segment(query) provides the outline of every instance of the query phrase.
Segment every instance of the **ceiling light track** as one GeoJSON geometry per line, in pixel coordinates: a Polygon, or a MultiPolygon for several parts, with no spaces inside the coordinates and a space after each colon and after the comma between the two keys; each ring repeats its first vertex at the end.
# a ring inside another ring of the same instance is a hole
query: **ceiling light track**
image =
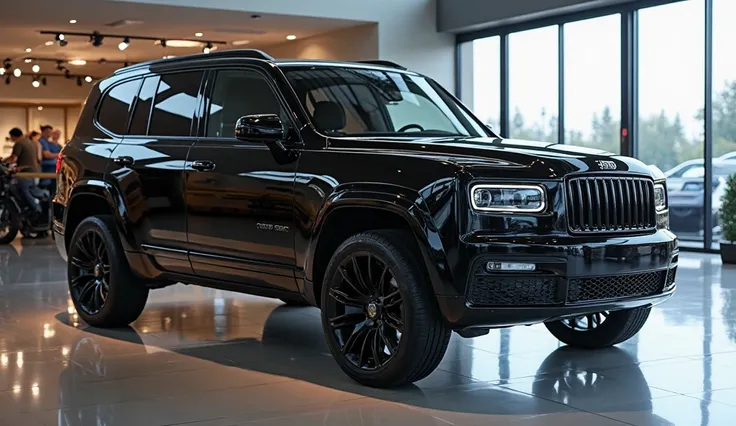
{"type": "Polygon", "coordinates": [[[225,45],[228,43],[224,41],[201,39],[203,38],[190,39],[174,37],[160,37],[138,36],[123,34],[115,34],[101,33],[96,31],[92,32],[71,32],[58,30],[42,30],[38,33],[46,35],[54,35],[56,40],[63,46],[68,42],[69,37],[87,37],[94,46],[98,47],[103,44],[104,39],[120,39],[121,41],[118,47],[122,50],[128,46],[132,40],[144,40],[158,42],[165,48],[168,40],[177,40],[200,43],[207,45],[225,45]],[[124,45],[126,47],[120,48],[124,45]]]}

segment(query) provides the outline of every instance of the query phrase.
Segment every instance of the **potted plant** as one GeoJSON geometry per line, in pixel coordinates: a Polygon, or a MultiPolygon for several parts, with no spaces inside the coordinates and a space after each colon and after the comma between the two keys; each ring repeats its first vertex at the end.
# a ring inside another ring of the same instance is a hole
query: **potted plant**
{"type": "Polygon", "coordinates": [[[721,211],[722,240],[720,246],[721,257],[724,264],[736,264],[736,175],[730,175],[727,180],[721,211]]]}

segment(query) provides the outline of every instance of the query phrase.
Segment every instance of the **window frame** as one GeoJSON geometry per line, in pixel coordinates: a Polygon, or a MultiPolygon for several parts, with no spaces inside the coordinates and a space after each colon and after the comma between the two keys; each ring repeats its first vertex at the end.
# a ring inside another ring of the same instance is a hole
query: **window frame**
{"type": "Polygon", "coordinates": [[[94,126],[104,133],[117,138],[122,138],[126,136],[128,132],[132,116],[137,100],[145,76],[136,75],[129,78],[123,79],[113,84],[101,93],[95,109],[93,121],[94,126]],[[124,129],[124,133],[120,134],[113,132],[102,124],[99,119],[100,113],[105,101],[109,96],[111,90],[121,85],[138,80],[138,87],[132,101],[128,107],[128,113],[124,129]]]}
{"type": "MultiPolygon", "coordinates": [[[[223,65],[210,68],[204,86],[205,89],[202,93],[201,108],[198,109],[202,114],[198,119],[196,135],[198,141],[210,143],[217,142],[229,142],[238,141],[238,139],[233,137],[216,137],[207,135],[210,117],[209,112],[218,77],[219,72],[224,71],[247,71],[254,72],[263,78],[275,96],[287,119],[283,124],[287,134],[285,142],[292,144],[302,144],[303,140],[299,131],[297,122],[294,118],[295,114],[271,76],[255,65],[245,64],[238,64],[236,65],[223,65]]],[[[254,142],[254,145],[264,145],[258,144],[254,142]]]]}

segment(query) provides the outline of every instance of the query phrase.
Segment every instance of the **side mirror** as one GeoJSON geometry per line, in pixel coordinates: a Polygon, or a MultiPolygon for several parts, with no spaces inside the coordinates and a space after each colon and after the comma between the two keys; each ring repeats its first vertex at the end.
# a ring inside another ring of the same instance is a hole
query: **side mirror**
{"type": "Polygon", "coordinates": [[[253,142],[274,143],[285,139],[285,133],[282,122],[278,115],[272,114],[257,114],[253,115],[247,115],[242,117],[237,120],[235,128],[235,137],[240,140],[253,142]]]}

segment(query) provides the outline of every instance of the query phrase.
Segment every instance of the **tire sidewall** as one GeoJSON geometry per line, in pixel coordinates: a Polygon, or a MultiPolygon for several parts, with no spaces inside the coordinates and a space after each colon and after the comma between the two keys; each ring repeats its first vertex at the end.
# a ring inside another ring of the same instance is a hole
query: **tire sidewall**
{"type": "Polygon", "coordinates": [[[20,213],[13,203],[9,201],[4,202],[0,201],[4,204],[3,208],[8,210],[10,213],[10,228],[8,234],[1,238],[0,239],[0,244],[8,244],[12,242],[16,237],[20,229],[20,213]]]}
{"type": "Polygon", "coordinates": [[[364,236],[360,236],[348,240],[337,249],[327,268],[321,293],[322,319],[323,328],[328,345],[333,356],[338,364],[351,376],[363,382],[380,382],[384,378],[400,375],[406,364],[409,350],[414,338],[413,328],[414,306],[410,290],[411,286],[418,285],[416,271],[408,270],[400,265],[392,252],[376,241],[364,236]],[[395,278],[402,298],[404,331],[401,337],[398,351],[386,365],[376,370],[367,371],[359,368],[346,359],[341,352],[337,341],[329,325],[327,307],[330,302],[329,289],[342,281],[338,268],[347,257],[360,252],[369,253],[387,264],[395,278]]]}

